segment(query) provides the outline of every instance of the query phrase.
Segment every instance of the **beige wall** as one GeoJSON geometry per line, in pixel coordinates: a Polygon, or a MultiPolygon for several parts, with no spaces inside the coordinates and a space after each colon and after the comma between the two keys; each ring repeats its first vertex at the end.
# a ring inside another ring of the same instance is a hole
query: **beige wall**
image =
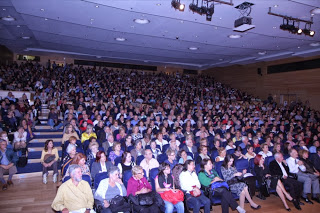
{"type": "Polygon", "coordinates": [[[272,94],[274,98],[277,102],[280,102],[280,94],[284,95],[284,99],[288,98],[287,94],[291,95],[291,101],[295,94],[296,98],[304,102],[309,101],[312,108],[320,110],[320,69],[306,70],[291,72],[272,74],[267,74],[267,66],[272,65],[294,62],[319,58],[320,57],[304,58],[293,58],[269,62],[263,62],[249,65],[239,66],[240,65],[221,68],[214,68],[203,71],[202,73],[212,75],[216,78],[216,80],[229,85],[235,88],[240,89],[254,95],[258,96],[263,99],[267,98],[268,94],[272,94]],[[261,67],[262,76],[257,74],[257,69],[261,67]]]}

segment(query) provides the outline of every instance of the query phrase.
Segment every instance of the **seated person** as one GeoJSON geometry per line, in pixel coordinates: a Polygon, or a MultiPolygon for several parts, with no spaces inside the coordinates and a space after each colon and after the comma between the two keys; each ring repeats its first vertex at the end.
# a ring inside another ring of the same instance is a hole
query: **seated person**
{"type": "Polygon", "coordinates": [[[235,160],[235,161],[241,159],[248,159],[245,157],[246,156],[242,154],[242,149],[239,145],[238,147],[236,147],[235,151],[232,155],[235,160]]]}
{"type": "Polygon", "coordinates": [[[95,163],[94,161],[91,168],[91,177],[94,179],[96,175],[96,174],[104,172],[108,172],[111,166],[113,166],[113,164],[109,161],[107,161],[107,158],[104,152],[102,151],[98,151],[98,153],[96,155],[95,163]]]}
{"type": "Polygon", "coordinates": [[[130,151],[132,157],[133,156],[135,160],[136,161],[138,156],[144,155],[144,149],[142,147],[142,142],[139,138],[137,141],[136,139],[134,146],[135,148],[130,151]]]}
{"type": "Polygon", "coordinates": [[[227,142],[227,146],[225,147],[226,151],[227,151],[231,149],[235,149],[236,147],[234,144],[233,140],[232,139],[228,139],[227,142]]]}
{"type": "Polygon", "coordinates": [[[127,171],[131,171],[133,166],[135,166],[135,162],[133,160],[132,162],[132,157],[130,152],[124,152],[122,155],[121,163],[118,164],[118,168],[120,169],[120,176],[121,178],[123,174],[127,171]]]}
{"type": "MultiPolygon", "coordinates": [[[[261,208],[261,206],[256,204],[251,198],[248,190],[248,186],[243,182],[237,182],[233,184],[228,184],[230,188],[231,192],[237,194],[240,198],[239,197],[240,203],[240,207],[244,209],[244,202],[246,198],[249,202],[252,209],[257,209],[261,208]]],[[[221,167],[221,172],[226,182],[227,182],[236,177],[242,176],[246,173],[246,169],[242,172],[238,172],[234,165],[234,158],[230,155],[226,155],[225,159],[221,167]]]]}
{"type": "Polygon", "coordinates": [[[47,182],[48,170],[51,166],[53,170],[53,182],[55,183],[57,182],[58,170],[58,164],[59,156],[57,148],[55,148],[52,140],[47,140],[45,143],[44,151],[43,149],[42,152],[40,162],[42,163],[43,169],[43,183],[46,184],[47,182]]]}
{"type": "Polygon", "coordinates": [[[84,143],[84,141],[88,140],[92,137],[97,138],[97,136],[95,132],[93,130],[93,125],[89,124],[88,124],[86,129],[84,133],[82,133],[81,138],[81,143],[84,143]]]}
{"type": "Polygon", "coordinates": [[[199,149],[199,155],[196,160],[196,164],[200,164],[203,159],[210,159],[210,156],[208,154],[208,150],[207,146],[205,146],[201,145],[199,149]]]}
{"type": "Polygon", "coordinates": [[[2,182],[3,186],[2,185],[2,190],[6,190],[8,187],[8,185],[13,185],[12,178],[15,173],[17,173],[16,162],[18,161],[18,157],[16,153],[12,150],[14,149],[7,148],[7,142],[4,140],[0,139],[0,181],[2,182]],[[3,176],[5,172],[9,172],[9,176],[7,182],[5,181],[3,176]]]}
{"type": "Polygon", "coordinates": [[[261,150],[258,154],[262,155],[262,157],[266,158],[272,156],[273,156],[271,151],[269,151],[269,149],[268,144],[264,143],[262,145],[261,143],[261,147],[260,145],[262,152],[261,150]]]}
{"type": "Polygon", "coordinates": [[[82,174],[81,169],[79,165],[74,164],[70,166],[68,172],[71,179],[62,184],[59,188],[55,198],[51,206],[55,211],[62,211],[62,213],[76,211],[74,212],[92,213],[96,212],[91,208],[93,208],[94,200],[91,188],[88,183],[82,179],[82,174]]]}
{"type": "Polygon", "coordinates": [[[89,168],[90,168],[93,161],[95,161],[97,153],[99,152],[99,144],[96,142],[91,142],[89,145],[89,154],[87,156],[87,164],[89,168]]]}
{"type": "Polygon", "coordinates": [[[109,158],[114,165],[114,161],[117,157],[121,157],[123,153],[123,151],[121,149],[121,144],[119,142],[115,142],[113,145],[112,149],[114,150],[110,152],[109,157],[109,158]]]}
{"type": "MultiPolygon", "coordinates": [[[[170,190],[174,192],[176,192],[174,183],[174,179],[171,173],[170,165],[166,163],[162,163],[159,168],[159,173],[157,177],[155,179],[155,186],[156,190],[158,193],[162,193],[170,190]]],[[[164,200],[165,206],[165,212],[168,213],[172,213],[175,206],[177,213],[184,213],[184,205],[182,201],[178,202],[179,203],[174,204],[168,201],[164,200]]]]}
{"type": "Polygon", "coordinates": [[[179,151],[179,154],[180,158],[178,163],[180,164],[184,164],[187,160],[192,160],[192,157],[186,154],[188,153],[186,151],[182,149],[182,150],[179,151]]]}
{"type": "Polygon", "coordinates": [[[149,174],[150,170],[154,168],[158,168],[159,166],[159,164],[157,160],[152,157],[152,153],[150,149],[146,149],[145,152],[144,158],[141,162],[140,165],[146,172],[147,178],[149,178],[149,174]]]}
{"type": "Polygon", "coordinates": [[[186,145],[183,146],[183,149],[187,152],[189,152],[193,154],[193,158],[194,156],[194,154],[198,152],[197,147],[195,146],[193,142],[192,137],[191,135],[188,135],[186,141],[186,145]]]}
{"type": "Polygon", "coordinates": [[[76,154],[77,153],[76,150],[76,146],[73,144],[69,144],[66,149],[67,155],[63,158],[61,166],[61,175],[64,175],[67,168],[76,154]]]}
{"type": "Polygon", "coordinates": [[[163,153],[161,151],[158,147],[157,149],[156,142],[155,141],[151,141],[150,144],[150,149],[154,157],[154,158],[158,159],[156,158],[161,154],[163,153]]]}
{"type": "MultiPolygon", "coordinates": [[[[140,166],[134,166],[132,169],[132,177],[129,179],[127,187],[127,193],[128,195],[133,194],[131,195],[135,196],[139,194],[145,194],[151,192],[152,192],[152,188],[150,184],[144,176],[144,172],[142,167],[140,166]]],[[[156,203],[151,204],[153,205],[147,206],[133,205],[134,211],[137,212],[155,212],[153,213],[159,212],[159,208],[156,203]]],[[[150,155],[151,153],[149,149],[150,155]]]]}
{"type": "Polygon", "coordinates": [[[186,202],[187,202],[193,205],[193,212],[195,213],[199,213],[201,205],[205,206],[204,207],[204,213],[209,213],[210,211],[211,201],[200,191],[201,185],[199,181],[198,177],[195,171],[195,164],[193,160],[187,160],[184,165],[184,168],[179,177],[181,189],[182,190],[186,192],[185,198],[186,202]]]}
{"type": "MultiPolygon", "coordinates": [[[[119,195],[122,196],[126,196],[127,192],[125,187],[122,181],[119,177],[120,173],[119,168],[115,167],[116,166],[111,166],[109,170],[108,169],[109,178],[104,179],[100,182],[98,187],[94,195],[94,198],[100,201],[103,207],[101,212],[104,213],[110,213],[112,212],[110,208],[110,202],[114,197],[119,195]]],[[[127,203],[126,208],[130,210],[130,204],[127,203]]],[[[119,208],[122,208],[122,212],[124,212],[125,206],[123,205],[119,208]]]]}
{"type": "MultiPolygon", "coordinates": [[[[87,164],[86,163],[86,157],[85,155],[81,153],[77,153],[70,164],[71,165],[75,164],[80,166],[82,175],[87,175],[91,177],[90,170],[87,164]]],[[[69,166],[64,177],[63,178],[65,181],[66,179],[66,177],[68,177],[70,173],[68,171],[70,166],[69,166]]]]}
{"type": "MultiPolygon", "coordinates": [[[[220,182],[223,181],[219,176],[217,172],[214,170],[212,161],[209,159],[205,159],[201,161],[201,169],[198,176],[201,184],[202,185],[206,187],[211,187],[211,183],[212,184],[216,182],[220,182]]],[[[245,210],[240,207],[235,200],[232,195],[231,192],[224,187],[219,187],[222,188],[218,191],[214,191],[214,196],[218,196],[221,197],[221,204],[222,212],[224,213],[228,213],[229,211],[229,205],[233,211],[237,209],[239,213],[245,213],[245,210]]]]}
{"type": "Polygon", "coordinates": [[[215,159],[215,163],[216,162],[224,161],[226,154],[226,149],[224,147],[220,147],[219,149],[218,147],[218,155],[215,159]]]}
{"type": "Polygon", "coordinates": [[[13,142],[15,150],[26,148],[27,134],[28,133],[24,130],[23,126],[19,126],[17,131],[15,132],[14,133],[14,137],[13,142]]]}
{"type": "Polygon", "coordinates": [[[250,159],[254,158],[256,156],[256,152],[255,154],[253,146],[249,145],[246,146],[247,152],[245,155],[245,156],[248,160],[249,162],[250,160],[250,159]]]}
{"type": "Polygon", "coordinates": [[[171,171],[175,165],[178,164],[178,163],[176,159],[175,151],[169,148],[168,148],[166,152],[166,154],[168,158],[168,159],[164,161],[168,164],[169,164],[171,171]]]}

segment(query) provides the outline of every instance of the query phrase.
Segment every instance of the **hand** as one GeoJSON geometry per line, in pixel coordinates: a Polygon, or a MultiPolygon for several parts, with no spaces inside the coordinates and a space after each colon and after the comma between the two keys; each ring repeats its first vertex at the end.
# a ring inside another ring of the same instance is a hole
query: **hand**
{"type": "Polygon", "coordinates": [[[270,177],[272,175],[268,174],[267,173],[266,177],[270,177]]]}
{"type": "Polygon", "coordinates": [[[124,183],[122,181],[119,177],[116,181],[117,183],[122,184],[124,183]]]}
{"type": "Polygon", "coordinates": [[[86,213],[90,213],[90,210],[87,209],[85,212],[86,213]]]}
{"type": "Polygon", "coordinates": [[[299,166],[303,165],[303,162],[299,160],[297,163],[299,166]]]}
{"type": "Polygon", "coordinates": [[[110,205],[110,203],[106,200],[104,200],[103,203],[105,208],[108,208],[110,205]]]}
{"type": "Polygon", "coordinates": [[[240,172],[238,172],[233,175],[235,176],[241,176],[243,174],[240,172]]]}
{"type": "Polygon", "coordinates": [[[284,163],[286,166],[287,164],[286,160],[283,160],[282,163],[284,163]]]}
{"type": "Polygon", "coordinates": [[[283,176],[283,179],[287,179],[287,176],[283,176]]]}
{"type": "Polygon", "coordinates": [[[222,180],[218,177],[215,177],[213,180],[213,182],[216,182],[222,180]]]}
{"type": "Polygon", "coordinates": [[[65,207],[62,211],[62,213],[69,213],[69,210],[66,208],[65,207]]]}
{"type": "Polygon", "coordinates": [[[247,169],[244,169],[242,173],[242,174],[246,174],[247,173],[247,169]]]}

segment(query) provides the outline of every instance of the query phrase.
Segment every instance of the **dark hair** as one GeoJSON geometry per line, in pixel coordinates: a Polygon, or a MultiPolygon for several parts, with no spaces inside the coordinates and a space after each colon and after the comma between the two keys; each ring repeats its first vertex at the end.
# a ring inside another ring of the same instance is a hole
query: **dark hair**
{"type": "MultiPolygon", "coordinates": [[[[106,155],[104,151],[98,151],[96,155],[96,158],[95,162],[99,162],[101,158],[102,153],[103,154],[106,155]]],[[[106,162],[107,160],[107,155],[106,157],[106,162]]]]}
{"type": "Polygon", "coordinates": [[[188,165],[189,165],[193,162],[195,161],[192,160],[186,160],[183,166],[184,166],[183,171],[187,171],[188,169],[188,165]]]}
{"type": "Polygon", "coordinates": [[[179,157],[181,157],[182,152],[186,152],[187,153],[184,149],[181,149],[178,153],[179,157]]]}
{"type": "Polygon", "coordinates": [[[44,149],[46,153],[48,150],[48,146],[49,142],[52,142],[53,146],[52,148],[54,148],[54,145],[53,140],[49,139],[50,140],[46,140],[44,149]]]}
{"type": "Polygon", "coordinates": [[[132,154],[131,153],[126,151],[127,152],[123,152],[121,160],[122,163],[125,163],[126,159],[128,154],[132,154]]]}
{"type": "Polygon", "coordinates": [[[207,164],[210,160],[212,164],[213,163],[211,159],[203,159],[200,164],[200,169],[201,167],[200,172],[204,172],[205,171],[204,167],[206,166],[204,165],[208,165],[207,164]]]}
{"type": "Polygon", "coordinates": [[[168,163],[164,162],[161,164],[160,163],[158,176],[163,176],[164,175],[164,171],[168,166],[170,169],[170,165],[168,163]]]}
{"type": "Polygon", "coordinates": [[[253,148],[253,146],[249,144],[246,146],[246,150],[249,150],[252,146],[253,148]]]}
{"type": "MultiPolygon", "coordinates": [[[[228,169],[228,163],[231,159],[235,159],[234,158],[232,155],[228,154],[225,156],[224,162],[223,160],[222,166],[227,169],[228,169]]],[[[231,166],[233,167],[234,165],[234,160],[233,163],[231,166]]]]}
{"type": "Polygon", "coordinates": [[[255,165],[259,165],[259,163],[262,157],[263,156],[259,154],[258,153],[254,159],[254,163],[255,165]]]}

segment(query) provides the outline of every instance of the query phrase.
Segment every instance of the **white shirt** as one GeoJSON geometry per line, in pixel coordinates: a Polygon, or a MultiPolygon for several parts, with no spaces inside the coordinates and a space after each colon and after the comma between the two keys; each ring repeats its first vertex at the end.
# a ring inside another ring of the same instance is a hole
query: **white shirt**
{"type": "Polygon", "coordinates": [[[154,142],[157,142],[155,143],[161,147],[161,151],[162,149],[162,147],[167,144],[168,144],[168,141],[163,139],[162,138],[162,142],[161,143],[158,139],[154,142]]]}
{"type": "Polygon", "coordinates": [[[276,161],[280,167],[282,171],[283,175],[283,177],[286,176],[288,177],[288,175],[285,169],[282,164],[282,162],[278,163],[280,162],[276,161]]]}
{"type": "Polygon", "coordinates": [[[305,170],[306,172],[306,167],[303,165],[299,166],[298,161],[300,160],[296,159],[292,158],[294,157],[288,157],[290,158],[286,159],[286,161],[288,165],[290,172],[296,174],[299,172],[299,169],[304,172],[305,170]]]}
{"type": "Polygon", "coordinates": [[[232,147],[229,145],[227,145],[225,149],[226,149],[226,151],[231,149],[235,149],[236,147],[234,144],[232,147]]]}
{"type": "Polygon", "coordinates": [[[263,155],[261,156],[265,158],[271,156],[272,156],[272,152],[268,151],[266,155],[263,151],[261,151],[257,154],[263,155]]]}
{"type": "Polygon", "coordinates": [[[193,190],[193,186],[197,186],[199,189],[201,186],[198,177],[195,171],[191,173],[188,171],[182,171],[179,177],[181,189],[187,191],[187,194],[188,192],[193,190]]]}

